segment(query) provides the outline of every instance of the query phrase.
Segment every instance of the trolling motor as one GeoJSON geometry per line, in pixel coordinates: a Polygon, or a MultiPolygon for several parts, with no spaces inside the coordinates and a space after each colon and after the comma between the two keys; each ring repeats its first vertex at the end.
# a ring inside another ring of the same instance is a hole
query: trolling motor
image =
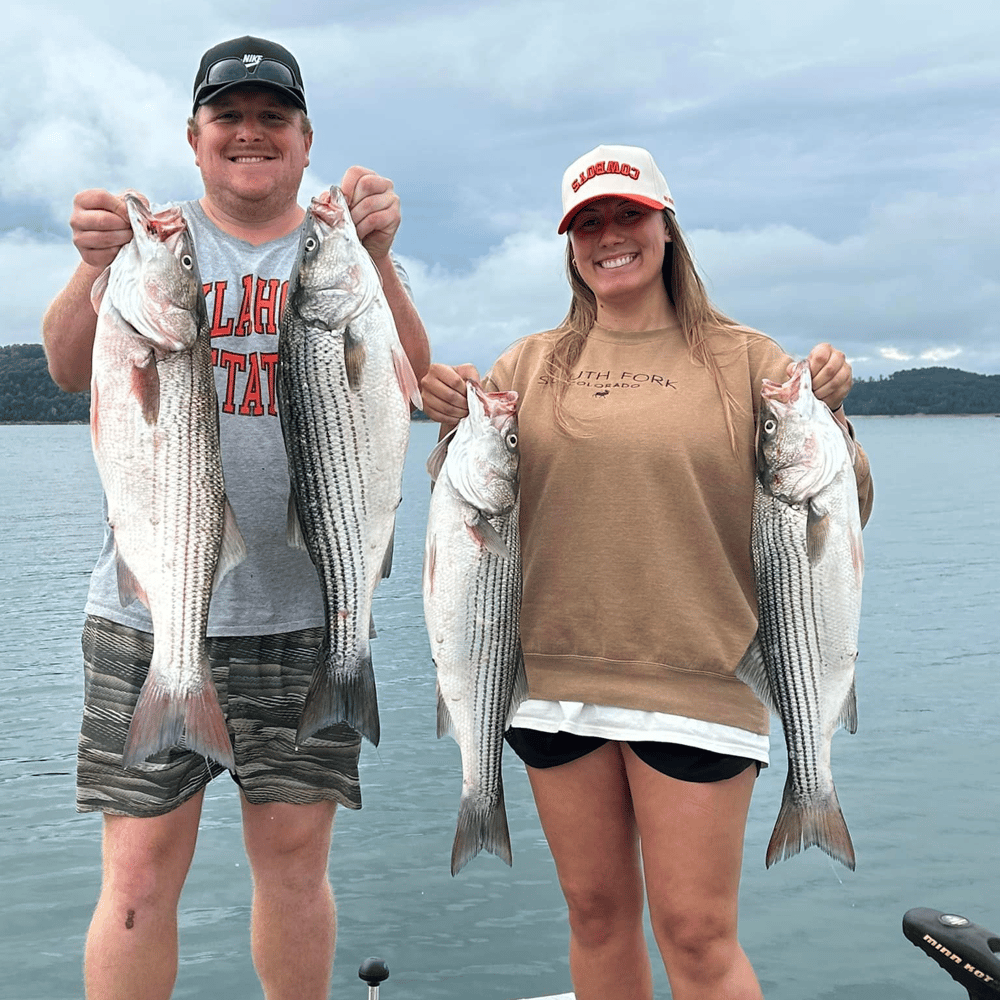
{"type": "Polygon", "coordinates": [[[904,915],[902,924],[904,935],[949,973],[954,980],[967,989],[970,1000],[1000,1000],[1000,935],[970,921],[964,917],[927,908],[913,908],[904,915]]]}
{"type": "Polygon", "coordinates": [[[379,986],[389,975],[389,970],[387,965],[381,958],[371,957],[364,960],[359,969],[358,977],[368,984],[369,990],[369,1000],[379,1000],[379,986]]]}

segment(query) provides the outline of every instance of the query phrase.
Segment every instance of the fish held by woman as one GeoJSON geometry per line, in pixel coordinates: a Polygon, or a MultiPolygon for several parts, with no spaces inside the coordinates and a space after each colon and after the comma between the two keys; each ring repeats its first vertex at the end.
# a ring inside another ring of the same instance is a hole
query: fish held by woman
{"type": "Polygon", "coordinates": [[[107,501],[108,521],[114,535],[120,598],[123,608],[137,598],[149,609],[155,641],[148,673],[135,707],[122,758],[125,766],[133,766],[163,748],[180,743],[233,769],[231,742],[211,674],[205,640],[212,589],[247,553],[225,493],[219,444],[217,400],[212,370],[208,320],[193,245],[180,208],[153,214],[139,196],[129,191],[124,197],[134,236],[96,282],[91,296],[98,316],[93,352],[90,425],[93,450],[107,501]]]}
{"type": "Polygon", "coordinates": [[[857,726],[855,679],[864,558],[852,443],[828,409],[812,392],[809,365],[802,361],[783,385],[764,379],[759,424],[757,476],[752,518],[752,545],[758,603],[758,632],[736,672],[782,720],[788,757],[788,770],[780,810],[766,853],[767,867],[814,844],[853,870],[856,863],[854,847],[838,800],[831,768],[831,746],[834,733],[841,725],[853,734],[857,726]]]}
{"type": "Polygon", "coordinates": [[[503,734],[528,691],[519,637],[521,585],[518,486],[519,458],[515,392],[486,393],[477,382],[467,383],[468,414],[431,454],[427,464],[434,483],[429,512],[423,573],[424,611],[437,678],[437,735],[451,734],[461,750],[463,786],[451,861],[453,876],[484,848],[511,865],[512,857],[502,783],[503,734]]]}
{"type": "Polygon", "coordinates": [[[335,186],[312,200],[303,224],[298,260],[290,280],[279,333],[278,404],[291,481],[287,529],[289,544],[306,550],[318,572],[324,600],[326,628],[299,723],[298,744],[328,725],[345,721],[377,746],[381,734],[370,644],[372,598],[378,582],[390,573],[396,508],[401,500],[402,476],[410,424],[410,404],[420,407],[419,386],[402,346],[374,264],[358,238],[344,194],[335,186]]]}

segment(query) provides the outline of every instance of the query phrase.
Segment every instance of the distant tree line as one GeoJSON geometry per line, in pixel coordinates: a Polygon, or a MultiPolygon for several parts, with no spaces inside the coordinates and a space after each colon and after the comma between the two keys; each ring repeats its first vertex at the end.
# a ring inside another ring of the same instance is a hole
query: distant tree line
{"type": "Polygon", "coordinates": [[[90,393],[65,393],[49,377],[42,344],[19,344],[0,347],[0,423],[33,422],[58,423],[87,422],[89,418],[90,393]]]}
{"type": "MultiPolygon", "coordinates": [[[[856,381],[846,407],[850,415],[979,414],[1000,412],[1000,375],[987,376],[948,368],[935,367],[900,371],[890,376],[856,381]]],[[[49,377],[43,349],[40,344],[0,345],[0,423],[35,422],[88,422],[90,397],[89,392],[71,394],[61,391],[49,377]]],[[[414,419],[428,419],[418,410],[414,415],[414,419]]]]}
{"type": "Polygon", "coordinates": [[[987,376],[944,367],[931,367],[897,372],[887,377],[856,381],[846,404],[847,412],[852,415],[976,414],[1000,413],[1000,375],[987,376]]]}

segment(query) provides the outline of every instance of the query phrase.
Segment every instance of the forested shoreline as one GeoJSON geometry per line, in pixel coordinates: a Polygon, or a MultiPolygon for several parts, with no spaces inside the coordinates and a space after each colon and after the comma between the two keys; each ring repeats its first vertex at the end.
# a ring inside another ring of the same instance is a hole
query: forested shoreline
{"type": "MultiPolygon", "coordinates": [[[[943,367],[901,370],[889,376],[856,381],[846,406],[849,415],[951,415],[1000,414],[1000,375],[984,375],[943,367]]],[[[0,423],[86,423],[89,418],[89,392],[66,393],[59,389],[50,378],[41,344],[0,345],[0,423]]]]}

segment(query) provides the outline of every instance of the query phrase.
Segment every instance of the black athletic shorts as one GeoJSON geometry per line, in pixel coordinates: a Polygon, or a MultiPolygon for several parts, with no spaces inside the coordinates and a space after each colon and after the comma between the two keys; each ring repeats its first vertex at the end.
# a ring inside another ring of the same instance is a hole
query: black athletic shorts
{"type": "MultiPolygon", "coordinates": [[[[724,754],[676,743],[649,741],[628,741],[628,745],[642,761],[659,772],[678,780],[702,783],[719,781],[734,777],[752,765],[756,765],[758,774],[762,763],[751,758],[724,754]]],[[[551,733],[531,729],[510,727],[505,734],[506,741],[527,766],[543,769],[558,766],[582,757],[609,741],[603,738],[584,736],[562,731],[551,733]]]]}

